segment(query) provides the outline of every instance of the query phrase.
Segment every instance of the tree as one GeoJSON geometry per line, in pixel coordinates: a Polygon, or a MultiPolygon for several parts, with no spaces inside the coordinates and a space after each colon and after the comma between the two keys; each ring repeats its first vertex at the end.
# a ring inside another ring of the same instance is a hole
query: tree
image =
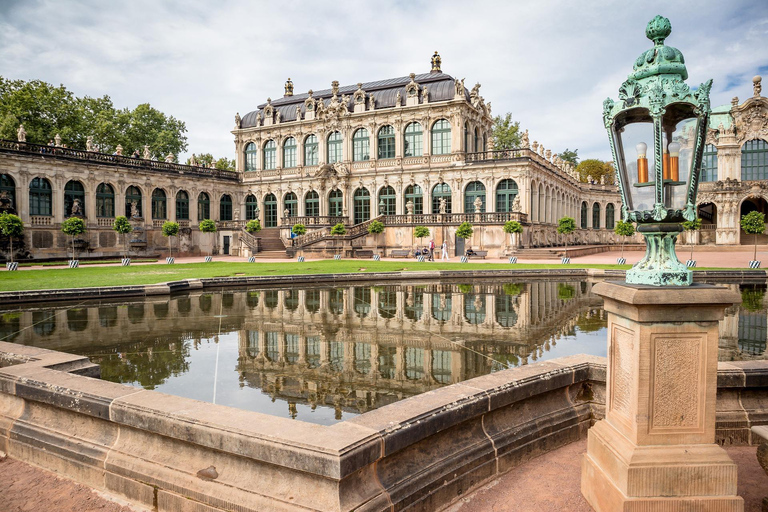
{"type": "Polygon", "coordinates": [[[114,221],[113,226],[113,230],[117,233],[123,236],[124,253],[123,258],[127,258],[127,235],[133,231],[133,227],[125,216],[117,216],[114,221]]]}
{"type": "Polygon", "coordinates": [[[252,219],[246,223],[245,230],[249,233],[253,235],[254,233],[259,232],[262,228],[260,221],[257,219],[252,219]]]}
{"type": "Polygon", "coordinates": [[[520,126],[518,121],[513,122],[511,113],[507,113],[504,117],[498,116],[494,117],[492,130],[494,145],[494,150],[508,150],[518,148],[521,142],[520,133],[520,126]]]}
{"type": "Polygon", "coordinates": [[[63,233],[70,236],[72,241],[72,259],[76,260],[75,249],[75,242],[74,244],[75,237],[80,235],[86,232],[86,227],[85,223],[81,218],[75,217],[71,217],[62,222],[61,229],[63,233]]]}
{"type": "Polygon", "coordinates": [[[162,232],[163,236],[168,237],[169,243],[169,254],[172,258],[172,248],[171,237],[176,237],[179,232],[179,223],[171,221],[165,221],[162,226],[162,232]]]}
{"type": "Polygon", "coordinates": [[[508,234],[517,234],[522,233],[523,229],[522,225],[517,221],[507,221],[503,227],[503,231],[508,234]]]}
{"type": "Polygon", "coordinates": [[[378,235],[384,232],[385,227],[384,223],[378,220],[373,220],[368,226],[368,233],[374,235],[375,245],[375,252],[378,253],[378,235]]]}
{"type": "Polygon", "coordinates": [[[22,236],[24,228],[21,218],[16,215],[6,212],[2,212],[0,215],[0,234],[9,237],[10,245],[10,261],[14,262],[13,239],[18,238],[22,236]]]}
{"type": "Polygon", "coordinates": [[[563,217],[558,220],[557,232],[565,236],[565,257],[568,258],[568,236],[574,232],[576,228],[576,223],[574,218],[570,217],[563,217]]]}
{"type": "Polygon", "coordinates": [[[692,232],[700,229],[702,225],[702,222],[700,218],[697,218],[692,221],[685,221],[682,225],[685,231],[689,232],[691,251],[690,259],[693,260],[693,254],[694,246],[692,238],[692,232]]]}
{"type": "Polygon", "coordinates": [[[292,228],[291,231],[294,235],[299,236],[306,234],[307,230],[305,225],[300,223],[296,223],[292,228]]]}
{"type": "Polygon", "coordinates": [[[414,237],[419,238],[420,240],[420,245],[423,245],[423,238],[429,236],[430,232],[428,228],[424,226],[416,226],[414,229],[414,237]]]}
{"type": "MultiPolygon", "coordinates": [[[[199,230],[204,233],[215,233],[217,230],[216,225],[214,221],[210,219],[203,219],[199,224],[199,230]]],[[[213,245],[212,243],[211,256],[213,252],[213,245]]]]}
{"type": "Polygon", "coordinates": [[[620,219],[616,224],[614,228],[614,232],[618,235],[622,237],[621,250],[621,258],[623,258],[624,250],[624,246],[626,238],[634,235],[635,231],[634,225],[630,222],[626,222],[620,219]]]}
{"type": "MultiPolygon", "coordinates": [[[[215,160],[214,168],[221,170],[234,171],[236,170],[234,159],[230,160],[225,157],[215,160]]],[[[210,153],[203,153],[195,156],[196,160],[196,165],[202,167],[210,167],[214,159],[213,155],[210,153]]],[[[190,166],[191,157],[187,159],[186,164],[190,166]]]]}
{"type": "Polygon", "coordinates": [[[598,184],[604,176],[606,184],[614,184],[615,172],[612,163],[596,159],[587,159],[577,165],[576,170],[578,172],[580,181],[584,183],[589,183],[590,179],[595,181],[598,184]]]}
{"type": "Polygon", "coordinates": [[[570,163],[575,167],[579,164],[578,149],[572,151],[567,148],[557,155],[564,161],[570,163]]]}
{"type": "Polygon", "coordinates": [[[465,240],[472,237],[474,232],[472,224],[468,222],[464,222],[460,224],[455,233],[457,237],[465,240]]]}
{"type": "Polygon", "coordinates": [[[762,212],[753,211],[741,217],[740,224],[745,233],[754,235],[754,251],[753,260],[756,260],[757,235],[765,232],[765,216],[762,212]]]}

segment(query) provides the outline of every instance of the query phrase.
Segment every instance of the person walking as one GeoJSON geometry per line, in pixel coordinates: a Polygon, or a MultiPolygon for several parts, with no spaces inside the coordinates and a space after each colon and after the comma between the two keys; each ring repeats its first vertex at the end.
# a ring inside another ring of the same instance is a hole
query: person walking
{"type": "Polygon", "coordinates": [[[444,240],[442,244],[442,250],[441,259],[446,261],[449,260],[447,244],[448,243],[444,240]]]}
{"type": "Polygon", "coordinates": [[[434,258],[435,244],[434,239],[430,239],[429,252],[429,261],[435,262],[434,258]]]}

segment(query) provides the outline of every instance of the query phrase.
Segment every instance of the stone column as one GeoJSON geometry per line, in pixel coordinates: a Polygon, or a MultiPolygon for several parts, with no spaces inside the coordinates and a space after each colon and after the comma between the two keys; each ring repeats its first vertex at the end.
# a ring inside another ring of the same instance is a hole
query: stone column
{"type": "Polygon", "coordinates": [[[737,468],[723,449],[715,443],[715,415],[718,343],[718,322],[723,318],[725,308],[740,301],[739,294],[727,288],[697,284],[687,287],[655,287],[606,282],[595,285],[593,291],[604,298],[608,321],[608,365],[606,385],[606,417],[588,431],[588,451],[582,462],[581,492],[596,511],[743,511],[743,499],[737,495],[737,468]]]}

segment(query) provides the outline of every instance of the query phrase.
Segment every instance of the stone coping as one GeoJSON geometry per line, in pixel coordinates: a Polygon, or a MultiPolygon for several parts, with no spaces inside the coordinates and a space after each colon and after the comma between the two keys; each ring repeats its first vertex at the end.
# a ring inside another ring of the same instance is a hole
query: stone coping
{"type": "MultiPolygon", "coordinates": [[[[469,278],[494,278],[503,277],[527,279],[547,279],[558,278],[583,279],[587,278],[612,279],[622,278],[625,274],[625,270],[597,269],[564,269],[505,269],[471,270],[411,271],[322,274],[304,274],[273,276],[243,276],[190,279],[154,284],[58,289],[26,290],[0,292],[0,305],[26,303],[49,302],[163,295],[197,289],[230,287],[330,283],[369,282],[392,280],[410,281],[415,280],[431,280],[469,278]]],[[[723,271],[694,271],[694,281],[716,280],[723,283],[732,283],[745,281],[754,282],[765,282],[768,277],[765,270],[727,270],[723,271]]]]}

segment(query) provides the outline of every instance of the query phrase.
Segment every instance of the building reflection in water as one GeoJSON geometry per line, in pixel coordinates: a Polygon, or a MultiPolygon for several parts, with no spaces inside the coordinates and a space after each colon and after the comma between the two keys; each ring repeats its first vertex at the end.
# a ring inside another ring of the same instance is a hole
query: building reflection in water
{"type": "MultiPolygon", "coordinates": [[[[102,366],[102,378],[221,404],[315,421],[310,411],[323,411],[318,422],[328,423],[440,387],[532,361],[580,353],[605,354],[605,315],[588,282],[534,282],[495,284],[480,281],[466,284],[428,284],[222,291],[176,296],[166,299],[54,308],[7,311],[0,315],[0,339],[86,355],[102,366]],[[213,374],[219,373],[220,398],[210,396],[213,374]],[[215,373],[211,347],[222,351],[223,362],[215,373]],[[230,389],[222,384],[231,378],[230,389]]],[[[764,287],[744,287],[745,304],[730,308],[721,324],[720,359],[765,358],[767,330],[764,287]]]]}

